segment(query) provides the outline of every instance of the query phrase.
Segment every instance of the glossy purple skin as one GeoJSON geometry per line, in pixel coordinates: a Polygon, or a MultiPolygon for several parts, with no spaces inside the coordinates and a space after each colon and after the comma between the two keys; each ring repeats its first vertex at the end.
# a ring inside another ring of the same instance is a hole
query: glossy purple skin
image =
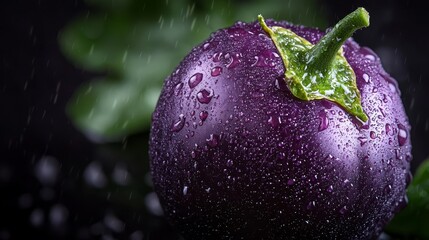
{"type": "MultiPolygon", "coordinates": [[[[370,49],[360,46],[350,39],[344,45],[344,53],[356,74],[358,87],[361,93],[363,107],[370,120],[363,124],[336,104],[326,100],[302,101],[292,96],[284,81],[284,66],[274,44],[257,22],[247,24],[238,23],[231,27],[214,32],[209,39],[192,50],[179,65],[176,71],[167,78],[153,117],[150,144],[151,169],[155,188],[168,219],[187,239],[372,239],[379,235],[383,227],[405,204],[405,189],[410,179],[409,164],[411,158],[410,127],[400,97],[396,82],[383,69],[377,56],[370,49]],[[202,73],[202,80],[195,86],[195,78],[189,84],[189,79],[196,73],[202,73]]],[[[323,34],[320,30],[268,20],[267,24],[288,28],[313,43],[317,43],[323,34]]]]}

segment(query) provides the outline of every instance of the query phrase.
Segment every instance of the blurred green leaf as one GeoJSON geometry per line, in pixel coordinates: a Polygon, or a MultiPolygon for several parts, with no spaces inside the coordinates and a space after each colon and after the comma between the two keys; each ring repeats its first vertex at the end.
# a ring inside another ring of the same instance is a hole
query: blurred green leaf
{"type": "Polygon", "coordinates": [[[407,190],[407,194],[409,201],[408,206],[396,215],[395,217],[387,227],[386,230],[389,233],[406,237],[412,237],[416,238],[429,239],[429,159],[428,159],[420,165],[416,173],[412,182],[407,190]]]}
{"type": "Polygon", "coordinates": [[[88,135],[98,139],[117,140],[127,135],[148,129],[150,122],[150,116],[155,106],[164,79],[168,76],[191,49],[209,36],[211,32],[230,26],[236,21],[255,21],[257,15],[261,13],[268,17],[311,26],[326,27],[323,13],[315,0],[289,1],[278,0],[270,1],[239,1],[221,0],[201,1],[181,0],[149,1],[127,0],[86,0],[93,10],[80,16],[63,30],[59,40],[64,54],[79,67],[91,71],[105,75],[105,80],[99,79],[83,86],[77,91],[69,103],[67,112],[76,126],[88,135]]]}

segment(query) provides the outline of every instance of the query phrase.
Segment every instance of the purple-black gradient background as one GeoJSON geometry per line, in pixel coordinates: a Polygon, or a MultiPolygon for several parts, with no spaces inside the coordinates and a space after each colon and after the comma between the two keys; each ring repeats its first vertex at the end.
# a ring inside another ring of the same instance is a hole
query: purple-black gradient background
{"type": "MultiPolygon", "coordinates": [[[[118,200],[123,196],[142,195],[152,190],[143,184],[148,167],[147,146],[147,133],[129,137],[124,143],[96,145],[87,140],[84,135],[75,129],[65,114],[65,106],[74,91],[83,83],[90,80],[95,74],[74,67],[62,54],[58,45],[58,32],[77,15],[90,9],[81,1],[36,1],[3,1],[0,6],[0,115],[0,239],[20,239],[28,237],[32,239],[91,239],[95,237],[126,239],[142,235],[144,239],[180,239],[163,218],[152,214],[145,208],[143,199],[129,197],[129,203],[118,200]],[[110,184],[103,190],[82,189],[82,175],[86,166],[93,161],[101,163],[106,173],[111,173],[117,162],[122,162],[128,166],[133,182],[132,186],[125,188],[110,184]],[[44,187],[34,177],[34,166],[42,156],[52,156],[58,160],[60,172],[56,183],[48,187],[53,194],[48,200],[42,196],[44,187]],[[121,231],[113,231],[107,227],[98,235],[94,233],[96,225],[104,221],[106,213],[113,214],[125,224],[121,231]],[[49,215],[53,205],[59,204],[67,209],[66,221],[59,225],[49,224],[49,215]],[[35,227],[30,223],[29,218],[35,208],[45,213],[42,225],[35,227]],[[19,205],[23,195],[32,196],[30,207],[19,205]],[[122,146],[128,143],[127,150],[122,146]]],[[[371,14],[371,27],[358,32],[354,37],[357,42],[372,49],[381,57],[385,68],[399,83],[405,108],[412,126],[411,134],[414,159],[412,163],[413,171],[429,154],[429,70],[428,61],[429,51],[427,9],[423,1],[319,1],[332,24],[359,6],[365,7],[371,14]]]]}

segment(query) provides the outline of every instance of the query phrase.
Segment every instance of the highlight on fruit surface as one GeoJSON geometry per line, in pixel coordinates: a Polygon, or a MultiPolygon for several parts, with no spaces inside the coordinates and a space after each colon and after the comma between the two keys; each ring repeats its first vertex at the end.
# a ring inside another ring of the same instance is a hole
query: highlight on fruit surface
{"type": "Polygon", "coordinates": [[[369,25],[369,15],[363,8],[359,8],[342,20],[326,34],[318,29],[294,25],[284,21],[264,20],[261,15],[258,22],[246,23],[238,22],[231,27],[214,32],[208,39],[192,50],[166,80],[152,118],[150,145],[151,171],[155,190],[159,197],[167,218],[187,239],[372,239],[379,235],[385,225],[406,204],[405,190],[409,180],[409,164],[411,158],[410,126],[401,101],[397,83],[383,68],[377,55],[368,48],[360,46],[349,37],[356,30],[369,25]]]}

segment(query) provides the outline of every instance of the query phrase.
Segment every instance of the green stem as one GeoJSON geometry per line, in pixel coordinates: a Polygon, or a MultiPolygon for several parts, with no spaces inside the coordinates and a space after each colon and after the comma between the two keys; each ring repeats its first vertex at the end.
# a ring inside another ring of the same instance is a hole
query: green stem
{"type": "Polygon", "coordinates": [[[318,70],[323,71],[329,67],[339,50],[345,41],[357,30],[361,28],[369,26],[369,15],[367,11],[363,8],[358,8],[353,12],[348,15],[338,22],[332,30],[328,33],[308,52],[307,57],[307,65],[314,70],[318,70]]]}

